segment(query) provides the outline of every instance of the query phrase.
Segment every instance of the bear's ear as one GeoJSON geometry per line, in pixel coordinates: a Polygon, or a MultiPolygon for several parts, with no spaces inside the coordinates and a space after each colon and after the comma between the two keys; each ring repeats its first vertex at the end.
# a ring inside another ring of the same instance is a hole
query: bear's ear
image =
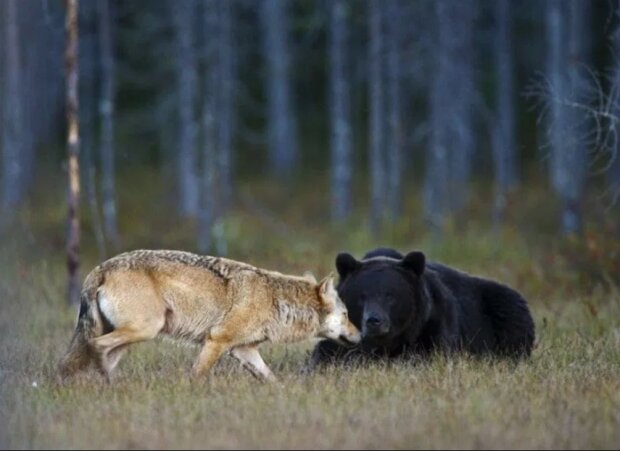
{"type": "Polygon", "coordinates": [[[425,266],[426,261],[425,256],[422,252],[416,251],[407,254],[402,260],[401,265],[405,268],[413,271],[417,276],[421,276],[424,272],[425,266]]]}
{"type": "Polygon", "coordinates": [[[349,274],[360,267],[362,264],[358,261],[351,255],[348,253],[339,253],[336,258],[336,267],[339,275],[342,280],[349,274]]]}

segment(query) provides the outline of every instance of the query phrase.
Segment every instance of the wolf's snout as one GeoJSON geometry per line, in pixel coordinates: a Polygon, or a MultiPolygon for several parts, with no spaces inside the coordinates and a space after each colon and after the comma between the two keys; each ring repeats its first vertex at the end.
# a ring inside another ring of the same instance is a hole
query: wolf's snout
{"type": "Polygon", "coordinates": [[[361,335],[358,330],[354,332],[356,333],[342,334],[340,335],[339,340],[340,341],[345,344],[348,345],[352,346],[357,344],[360,343],[361,339],[361,335]]]}

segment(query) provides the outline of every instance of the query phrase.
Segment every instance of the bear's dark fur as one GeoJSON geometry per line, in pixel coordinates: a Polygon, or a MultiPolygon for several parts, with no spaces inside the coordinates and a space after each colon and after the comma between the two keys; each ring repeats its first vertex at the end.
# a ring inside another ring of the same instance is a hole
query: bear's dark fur
{"type": "Polygon", "coordinates": [[[492,355],[502,357],[521,358],[530,356],[534,342],[534,324],[526,300],[516,291],[495,281],[473,276],[438,263],[427,262],[422,252],[412,252],[404,256],[394,249],[380,248],[367,253],[360,262],[345,252],[336,257],[336,266],[341,279],[337,288],[340,296],[347,306],[351,320],[362,332],[362,343],[352,350],[327,341],[320,342],[315,348],[311,360],[311,366],[328,361],[344,361],[351,357],[406,357],[424,356],[435,350],[450,352],[464,350],[476,355],[492,355]]]}

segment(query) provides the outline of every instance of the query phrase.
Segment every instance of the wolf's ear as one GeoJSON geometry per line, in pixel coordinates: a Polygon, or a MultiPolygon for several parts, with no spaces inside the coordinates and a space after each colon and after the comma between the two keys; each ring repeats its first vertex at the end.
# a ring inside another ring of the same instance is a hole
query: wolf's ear
{"type": "Polygon", "coordinates": [[[317,284],[318,283],[315,276],[314,275],[311,271],[305,271],[303,274],[303,278],[315,284],[317,284]]]}
{"type": "Polygon", "coordinates": [[[414,272],[417,276],[421,276],[424,273],[426,261],[425,256],[422,252],[415,251],[407,254],[402,260],[400,264],[405,268],[414,272]]]}
{"type": "Polygon", "coordinates": [[[347,253],[339,253],[336,258],[335,262],[338,273],[341,279],[343,279],[352,272],[359,268],[363,264],[356,260],[351,254],[347,253]]]}
{"type": "Polygon", "coordinates": [[[337,296],[337,292],[334,285],[334,274],[330,273],[328,276],[321,280],[321,281],[318,285],[319,295],[322,300],[332,300],[337,296]]]}

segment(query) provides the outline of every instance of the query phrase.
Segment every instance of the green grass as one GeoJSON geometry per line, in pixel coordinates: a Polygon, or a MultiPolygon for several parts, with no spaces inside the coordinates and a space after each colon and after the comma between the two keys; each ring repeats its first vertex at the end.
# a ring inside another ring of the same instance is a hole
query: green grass
{"type": "MultiPolygon", "coordinates": [[[[620,296],[617,287],[617,256],[617,239],[600,224],[587,224],[587,245],[553,236],[552,209],[538,199],[535,188],[520,193],[508,226],[493,235],[483,217],[485,209],[475,203],[460,222],[456,221],[441,241],[424,232],[417,199],[408,200],[403,221],[388,227],[379,241],[367,233],[361,204],[350,222],[330,229],[321,196],[325,194],[323,182],[313,191],[300,187],[291,194],[254,181],[238,188],[254,195],[274,218],[261,220],[242,206],[233,211],[226,224],[231,257],[265,267],[299,274],[310,268],[319,277],[332,270],[335,253],[347,249],[357,256],[377,244],[393,245],[403,250],[421,248],[430,258],[513,285],[528,298],[537,325],[537,346],[531,360],[517,364],[462,356],[450,359],[440,356],[419,364],[375,364],[354,368],[329,369],[309,376],[299,373],[313,344],[263,346],[262,351],[267,362],[281,380],[282,385],[259,384],[233,360],[225,357],[207,379],[192,382],[188,376],[197,349],[160,341],[134,346],[122,362],[115,382],[109,386],[95,374],[85,374],[65,386],[57,382],[54,368],[69,343],[77,310],[65,305],[62,192],[35,193],[36,201],[21,212],[22,225],[0,240],[0,447],[39,448],[591,448],[619,448],[620,439],[620,296]]],[[[164,189],[137,174],[131,183],[145,188],[121,199],[122,221],[123,249],[138,247],[172,247],[194,250],[193,223],[177,221],[165,199],[164,189]]],[[[98,261],[88,223],[85,224],[83,274],[98,261]]]]}

